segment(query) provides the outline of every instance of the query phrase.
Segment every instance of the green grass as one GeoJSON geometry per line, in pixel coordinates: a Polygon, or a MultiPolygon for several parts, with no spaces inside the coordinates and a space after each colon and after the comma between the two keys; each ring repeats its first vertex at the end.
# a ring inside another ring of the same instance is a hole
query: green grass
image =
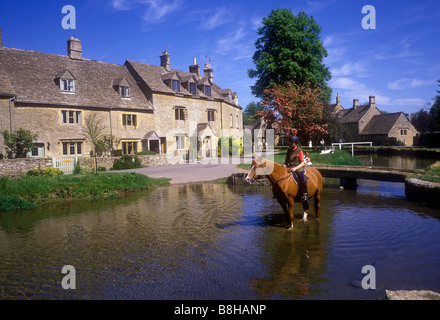
{"type": "Polygon", "coordinates": [[[437,161],[437,162],[431,165],[430,167],[426,168],[424,174],[415,174],[410,177],[413,177],[422,180],[431,182],[440,183],[440,161],[437,161]]]}
{"type": "Polygon", "coordinates": [[[111,199],[120,197],[124,193],[169,184],[170,179],[164,178],[153,178],[137,173],[101,173],[96,174],[49,176],[38,176],[36,177],[24,176],[14,179],[10,179],[6,177],[0,178],[0,196],[12,203],[10,206],[0,207],[0,211],[7,211],[8,208],[14,210],[14,199],[26,201],[30,206],[35,205],[63,200],[92,199],[111,199]]]}

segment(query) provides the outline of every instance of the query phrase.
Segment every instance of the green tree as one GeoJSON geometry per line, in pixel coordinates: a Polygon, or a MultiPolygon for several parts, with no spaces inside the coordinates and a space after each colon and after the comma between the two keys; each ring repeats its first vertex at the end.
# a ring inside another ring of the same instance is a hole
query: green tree
{"type": "Polygon", "coordinates": [[[33,141],[37,139],[37,134],[32,134],[31,131],[21,128],[12,133],[6,130],[1,132],[4,138],[4,142],[7,148],[8,158],[27,158],[27,153],[33,149],[33,141]]]}
{"type": "Polygon", "coordinates": [[[243,112],[243,123],[246,125],[250,124],[254,122],[259,121],[260,117],[257,114],[258,112],[263,110],[263,108],[261,104],[257,102],[250,102],[246,107],[244,111],[243,112]]]}
{"type": "Polygon", "coordinates": [[[271,12],[268,17],[263,18],[262,26],[258,30],[259,37],[255,43],[256,51],[253,56],[255,68],[248,71],[249,78],[257,78],[255,85],[251,87],[253,94],[260,98],[264,98],[264,90],[270,88],[273,83],[281,84],[290,80],[299,86],[308,83],[321,89],[321,100],[330,101],[331,91],[326,82],[332,78],[329,69],[322,62],[323,58],[327,56],[327,52],[320,38],[321,29],[314,19],[302,11],[296,16],[288,9],[276,9],[271,12]]]}
{"type": "MultiPolygon", "coordinates": [[[[430,113],[438,124],[440,124],[440,92],[439,90],[436,90],[438,94],[439,93],[434,99],[433,98],[434,102],[430,109],[430,113]]],[[[438,80],[436,81],[440,83],[440,80],[438,80]]]]}

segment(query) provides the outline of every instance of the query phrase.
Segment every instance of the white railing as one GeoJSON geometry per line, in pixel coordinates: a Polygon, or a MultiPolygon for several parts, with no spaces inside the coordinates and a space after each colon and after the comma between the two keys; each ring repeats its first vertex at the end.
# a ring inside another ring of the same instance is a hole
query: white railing
{"type": "Polygon", "coordinates": [[[339,149],[342,149],[342,145],[351,145],[352,152],[352,156],[354,156],[354,145],[363,144],[368,144],[371,148],[372,146],[372,142],[349,142],[347,143],[332,143],[332,148],[333,148],[338,145],[339,145],[339,149]]]}
{"type": "Polygon", "coordinates": [[[63,171],[64,174],[71,174],[73,173],[75,164],[77,160],[77,156],[71,156],[69,157],[52,157],[53,165],[54,168],[58,168],[59,170],[63,171]]]}

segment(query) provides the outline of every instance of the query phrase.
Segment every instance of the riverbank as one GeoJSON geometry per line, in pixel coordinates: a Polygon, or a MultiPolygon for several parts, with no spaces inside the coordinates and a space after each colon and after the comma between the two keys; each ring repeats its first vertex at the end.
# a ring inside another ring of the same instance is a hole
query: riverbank
{"type": "Polygon", "coordinates": [[[22,176],[18,178],[0,177],[0,211],[8,211],[26,209],[42,205],[59,201],[80,200],[111,199],[118,198],[128,192],[141,190],[169,184],[170,179],[166,178],[152,178],[142,174],[131,172],[115,173],[113,172],[96,174],[61,175],[53,176],[22,176]]]}

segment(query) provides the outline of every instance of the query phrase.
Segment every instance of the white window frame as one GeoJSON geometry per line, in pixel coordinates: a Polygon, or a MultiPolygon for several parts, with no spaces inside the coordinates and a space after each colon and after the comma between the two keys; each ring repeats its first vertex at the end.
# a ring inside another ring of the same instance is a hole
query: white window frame
{"type": "Polygon", "coordinates": [[[73,79],[61,79],[60,82],[60,88],[62,92],[70,93],[74,93],[75,91],[75,80],[73,79]]]}

